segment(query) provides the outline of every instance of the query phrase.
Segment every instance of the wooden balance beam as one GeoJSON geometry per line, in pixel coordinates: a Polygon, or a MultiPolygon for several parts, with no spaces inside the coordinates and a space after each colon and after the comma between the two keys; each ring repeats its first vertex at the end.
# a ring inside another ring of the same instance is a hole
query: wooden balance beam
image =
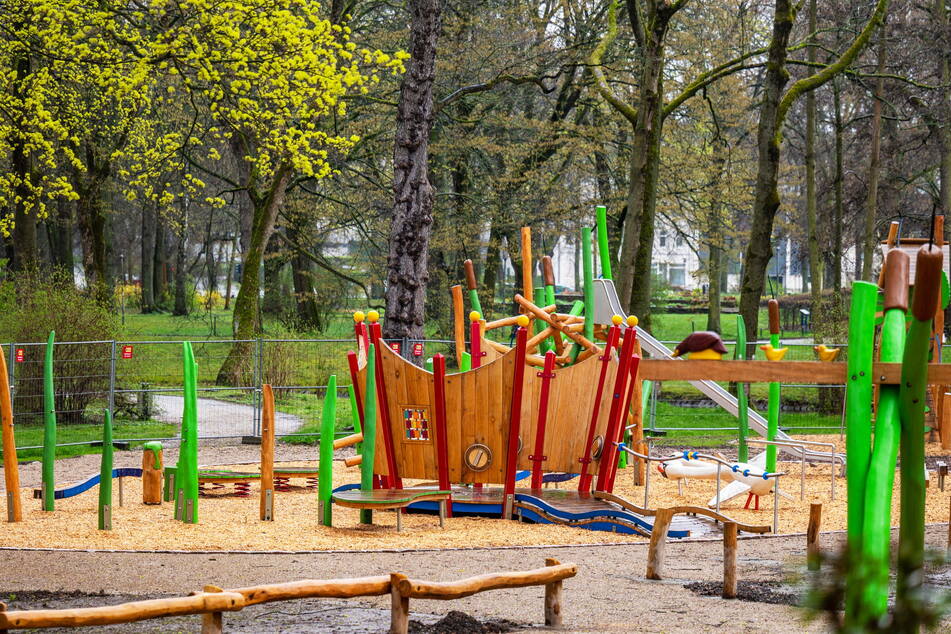
{"type": "MultiPolygon", "coordinates": [[[[370,491],[364,491],[357,489],[352,489],[332,494],[333,502],[343,507],[350,508],[378,510],[400,509],[408,506],[414,502],[432,500],[439,501],[439,517],[440,527],[444,528],[446,513],[446,505],[452,491],[444,490],[434,490],[414,491],[410,489],[377,489],[370,491]]],[[[397,510],[397,532],[402,531],[402,512],[397,510]]]]}

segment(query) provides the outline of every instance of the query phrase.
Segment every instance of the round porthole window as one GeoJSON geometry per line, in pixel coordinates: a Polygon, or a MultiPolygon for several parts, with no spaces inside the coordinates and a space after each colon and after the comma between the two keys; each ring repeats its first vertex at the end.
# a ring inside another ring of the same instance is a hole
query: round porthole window
{"type": "Polygon", "coordinates": [[[592,458],[596,460],[600,458],[603,450],[604,444],[604,440],[603,436],[599,435],[594,438],[592,446],[592,458]]]}
{"type": "Polygon", "coordinates": [[[491,465],[493,458],[493,454],[491,450],[486,444],[476,443],[469,446],[464,453],[464,462],[468,469],[475,472],[480,472],[486,470],[491,465]]]}

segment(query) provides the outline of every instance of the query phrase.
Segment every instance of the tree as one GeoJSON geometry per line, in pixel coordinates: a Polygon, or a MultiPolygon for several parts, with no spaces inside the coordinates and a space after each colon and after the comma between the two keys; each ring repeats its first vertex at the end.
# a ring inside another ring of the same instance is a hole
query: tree
{"type": "Polygon", "coordinates": [[[796,15],[796,9],[790,0],[776,0],[773,15],[773,29],[769,45],[763,96],[757,133],[758,163],[752,221],[748,245],[745,251],[739,308],[748,333],[757,333],[759,305],[765,285],[765,273],[772,254],[771,244],[773,224],[780,202],[778,185],[783,125],[790,108],[803,95],[823,85],[848,68],[867,45],[875,29],[882,23],[889,0],[878,0],[872,13],[862,30],[838,59],[813,74],[798,80],[784,92],[788,77],[786,66],[790,35],[796,15]]]}
{"type": "Polygon", "coordinates": [[[433,191],[428,172],[429,137],[433,122],[433,85],[436,69],[436,51],[440,28],[440,0],[410,0],[408,5],[411,14],[409,67],[401,85],[396,127],[394,154],[394,210],[390,233],[387,271],[385,337],[422,339],[424,335],[424,309],[428,271],[429,240],[432,232],[433,191]]]}

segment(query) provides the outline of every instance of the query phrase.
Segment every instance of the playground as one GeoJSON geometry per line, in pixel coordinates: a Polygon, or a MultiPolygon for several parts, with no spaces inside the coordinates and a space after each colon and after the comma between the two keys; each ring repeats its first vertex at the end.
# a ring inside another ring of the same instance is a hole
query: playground
{"type": "MultiPolygon", "coordinates": [[[[392,595],[391,631],[406,631],[410,599],[455,599],[492,589],[545,586],[545,624],[561,625],[562,582],[588,567],[605,572],[600,552],[629,552],[648,581],[675,580],[703,596],[713,562],[720,560],[721,597],[802,605],[809,581],[844,549],[859,561],[846,572],[845,620],[857,624],[887,618],[892,527],[899,526],[897,602],[913,613],[923,587],[942,587],[943,565],[925,570],[925,543],[947,546],[951,490],[945,483],[951,458],[951,367],[941,363],[940,324],[949,299],[945,255],[928,240],[905,239],[902,248],[889,243],[880,286],[861,281],[854,285],[847,346],[816,346],[816,360],[786,360],[777,299],[767,301],[769,340],[748,345],[740,318],[732,361],[718,332],[693,332],[671,350],[624,314],[613,286],[602,207],[595,230],[582,229],[584,298],[564,308],[555,300],[550,259],[540,262],[542,285],[536,289],[529,228],[522,228],[522,291],[513,297],[518,314],[484,320],[471,263],[466,263],[468,306],[462,284],[450,288],[455,328],[455,371],[448,370],[446,357],[437,353],[419,366],[383,337],[379,312],[355,310],[345,386],[352,429],[338,435],[337,397],[323,399],[319,447],[289,446],[276,440],[283,425],[272,385],[263,384],[259,444],[235,448],[204,447],[199,429],[199,369],[191,342],[181,344],[182,389],[180,438],[174,443],[148,442],[126,453],[114,450],[111,410],[103,411],[102,454],[56,461],[55,333],[50,333],[43,363],[44,440],[42,461],[18,467],[12,442],[13,412],[8,384],[0,385],[7,509],[0,560],[49,551],[96,551],[108,562],[126,554],[253,556],[294,553],[404,553],[409,560],[476,552],[495,562],[494,552],[545,553],[576,549],[586,557],[565,565],[550,557],[545,568],[488,574],[448,583],[420,580],[415,570],[359,580],[334,579],[225,590],[211,585],[198,595],[129,603],[122,610],[43,614],[11,610],[1,626],[124,623],[122,614],[203,614],[206,624],[264,601],[324,597],[392,595]],[[701,449],[659,441],[647,423],[652,391],[665,381],[686,381],[738,421],[735,440],[701,449]],[[779,427],[780,384],[844,385],[843,434],[790,435],[779,427]],[[744,384],[769,384],[765,416],[750,408],[744,384]],[[703,554],[697,568],[682,565],[675,543],[703,554]],[[781,589],[763,593],[767,581],[781,589]]],[[[338,376],[330,376],[325,393],[338,395],[338,376]]],[[[230,570],[215,584],[240,584],[230,570]]],[[[467,566],[449,566],[448,572],[471,573],[467,566]]],[[[642,575],[627,563],[625,575],[642,575]]]]}

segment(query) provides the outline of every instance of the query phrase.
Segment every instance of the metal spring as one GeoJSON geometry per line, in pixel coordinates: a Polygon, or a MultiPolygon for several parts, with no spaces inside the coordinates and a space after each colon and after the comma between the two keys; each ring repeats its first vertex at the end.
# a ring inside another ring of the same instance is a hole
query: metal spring
{"type": "Polygon", "coordinates": [[[283,492],[288,492],[291,490],[290,483],[290,479],[286,477],[276,476],[274,479],[274,487],[276,491],[283,492]]]}
{"type": "Polygon", "coordinates": [[[235,482],[234,485],[235,497],[249,497],[251,487],[250,482],[235,482]]]}

